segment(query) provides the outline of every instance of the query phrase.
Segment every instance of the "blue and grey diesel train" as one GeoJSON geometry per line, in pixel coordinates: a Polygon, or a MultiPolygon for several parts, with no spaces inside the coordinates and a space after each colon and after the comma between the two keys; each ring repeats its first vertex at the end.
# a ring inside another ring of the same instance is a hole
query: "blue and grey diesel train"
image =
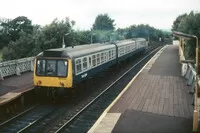
{"type": "Polygon", "coordinates": [[[34,73],[34,87],[49,88],[57,89],[60,88],[72,88],[82,81],[115,64],[119,63],[129,57],[135,54],[140,52],[144,52],[148,45],[146,40],[143,38],[137,38],[135,39],[119,41],[115,43],[102,43],[82,45],[73,47],[69,47],[56,49],[52,49],[46,50],[39,55],[35,58],[34,73]]]}

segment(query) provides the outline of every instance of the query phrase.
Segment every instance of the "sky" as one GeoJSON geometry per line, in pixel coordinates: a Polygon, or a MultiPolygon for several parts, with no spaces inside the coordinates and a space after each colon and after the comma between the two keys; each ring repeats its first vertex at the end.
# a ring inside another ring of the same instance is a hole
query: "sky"
{"type": "Polygon", "coordinates": [[[97,15],[107,13],[111,19],[115,19],[116,28],[124,28],[134,24],[149,24],[149,25],[159,29],[170,30],[176,17],[184,13],[189,13],[193,10],[195,12],[200,12],[200,0],[0,0],[0,18],[8,18],[13,19],[19,16],[25,16],[32,20],[32,24],[38,24],[43,26],[52,22],[57,17],[60,21],[68,16],[70,20],[76,21],[75,29],[82,30],[89,30],[91,29],[97,15]]]}

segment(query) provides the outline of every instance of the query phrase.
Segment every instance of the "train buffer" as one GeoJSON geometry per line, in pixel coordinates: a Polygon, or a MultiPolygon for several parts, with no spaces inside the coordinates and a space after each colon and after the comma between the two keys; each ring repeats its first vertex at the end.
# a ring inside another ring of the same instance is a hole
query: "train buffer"
{"type": "Polygon", "coordinates": [[[26,72],[19,76],[12,76],[8,77],[3,80],[0,80],[0,106],[10,102],[15,99],[19,97],[25,92],[30,90],[33,89],[33,79],[32,81],[33,76],[33,72],[26,72]]]}
{"type": "Polygon", "coordinates": [[[177,132],[184,133],[192,132],[193,128],[193,112],[194,108],[193,103],[193,95],[188,93],[192,86],[188,86],[185,78],[181,76],[181,65],[179,60],[178,49],[178,45],[167,45],[154,56],[132,80],[126,87],[102,114],[96,122],[89,131],[89,133],[97,133],[120,132],[127,133],[125,132],[140,133],[158,133],[163,132],[168,133],[173,133],[177,132]]]}

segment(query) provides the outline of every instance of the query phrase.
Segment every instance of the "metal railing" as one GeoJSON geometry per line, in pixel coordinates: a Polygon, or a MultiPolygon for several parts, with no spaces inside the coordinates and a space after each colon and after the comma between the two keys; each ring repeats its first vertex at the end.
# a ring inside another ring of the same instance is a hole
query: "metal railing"
{"type": "Polygon", "coordinates": [[[0,63],[0,80],[3,80],[4,78],[5,77],[13,75],[21,75],[21,73],[28,71],[33,71],[34,59],[36,57],[27,57],[29,58],[24,58],[16,60],[7,61],[3,62],[0,63]]]}
{"type": "MultiPolygon", "coordinates": [[[[188,62],[192,62],[190,61],[186,61],[184,55],[184,54],[180,45],[179,46],[179,53],[181,65],[182,65],[181,70],[181,74],[186,80],[188,86],[192,86],[189,88],[191,89],[187,91],[195,96],[195,89],[196,75],[196,71],[192,64],[190,63],[185,63],[188,62]]],[[[200,98],[198,98],[198,112],[200,112],[200,98]]],[[[200,87],[200,80],[198,80],[198,87],[200,87]]],[[[200,122],[200,115],[198,119],[200,122]]],[[[200,92],[199,90],[198,94],[200,92]]]]}

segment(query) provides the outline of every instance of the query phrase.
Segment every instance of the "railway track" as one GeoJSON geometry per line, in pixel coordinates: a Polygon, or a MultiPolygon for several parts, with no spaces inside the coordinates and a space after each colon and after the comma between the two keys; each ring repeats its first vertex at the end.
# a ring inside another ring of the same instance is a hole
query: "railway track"
{"type": "MultiPolygon", "coordinates": [[[[120,92],[125,85],[131,80],[133,76],[132,75],[136,74],[136,70],[132,74],[129,75],[129,73],[133,68],[138,70],[139,72],[140,67],[137,65],[139,65],[143,62],[148,59],[150,55],[151,54],[147,55],[143,61],[141,61],[128,70],[128,71],[119,78],[108,87],[102,91],[102,90],[97,91],[94,95],[90,96],[90,98],[82,103],[74,105],[73,106],[74,102],[66,104],[59,106],[51,106],[53,105],[45,106],[37,106],[37,107],[26,112],[20,115],[1,124],[0,125],[0,132],[67,132],[86,132],[101,114],[103,111],[110,103],[120,92]],[[119,80],[121,80],[122,84],[120,83],[120,86],[122,85],[122,87],[117,88],[115,92],[110,92],[110,95],[108,92],[114,87],[119,86],[119,80]],[[101,102],[103,98],[103,95],[110,97],[110,101],[109,99],[108,102],[101,102]],[[124,76],[128,74],[130,78],[124,77],[124,76]]],[[[148,52],[152,51],[152,49],[155,49],[155,46],[151,46],[153,47],[149,47],[148,52]]],[[[76,104],[80,99],[80,101],[84,99],[81,99],[81,98],[77,100],[78,95],[75,99],[76,104]]],[[[66,99],[69,100],[70,98],[66,99]]],[[[150,53],[153,54],[153,52],[150,53]]]]}
{"type": "Polygon", "coordinates": [[[28,127],[32,125],[44,117],[45,117],[53,112],[56,108],[51,106],[45,105],[43,106],[38,104],[29,109],[10,119],[0,124],[0,132],[3,133],[14,133],[18,132],[18,133],[22,132],[28,127]]]}

